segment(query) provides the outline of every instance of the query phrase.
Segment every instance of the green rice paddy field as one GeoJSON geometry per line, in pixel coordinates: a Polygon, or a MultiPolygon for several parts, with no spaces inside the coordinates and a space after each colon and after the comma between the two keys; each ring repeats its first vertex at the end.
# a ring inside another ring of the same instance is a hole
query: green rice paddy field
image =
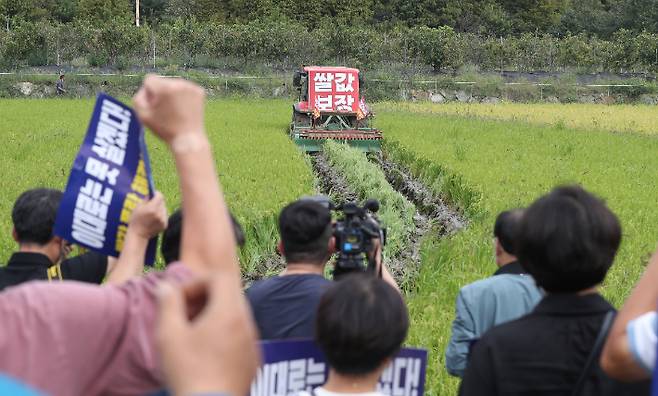
{"type": "MultiPolygon", "coordinates": [[[[623,230],[623,243],[615,264],[603,286],[603,293],[616,305],[620,305],[640,275],[658,240],[658,137],[653,133],[658,110],[652,107],[571,105],[503,105],[499,107],[467,105],[404,105],[384,103],[377,106],[377,126],[385,132],[387,154],[411,169],[415,175],[465,214],[470,223],[466,229],[448,238],[426,236],[422,244],[422,265],[419,273],[406,291],[412,322],[408,344],[430,349],[427,395],[448,395],[456,393],[458,382],[447,375],[443,367],[443,355],[454,313],[453,305],[458,289],[469,282],[489,275],[494,271],[491,226],[499,210],[526,205],[558,184],[579,183],[604,198],[621,219],[623,230]]],[[[295,148],[284,133],[290,118],[288,101],[232,99],[211,101],[208,106],[207,127],[215,150],[217,165],[230,207],[246,226],[248,245],[242,255],[242,264],[246,271],[254,270],[260,259],[271,254],[276,236],[274,217],[285,203],[317,190],[317,183],[307,158],[295,148]]],[[[53,100],[0,100],[0,250],[0,262],[6,262],[12,250],[10,211],[14,200],[23,190],[38,186],[63,188],[74,156],[85,132],[93,100],[53,100]]],[[[156,187],[167,196],[170,209],[180,204],[173,164],[163,146],[153,138],[148,141],[156,187]]]]}

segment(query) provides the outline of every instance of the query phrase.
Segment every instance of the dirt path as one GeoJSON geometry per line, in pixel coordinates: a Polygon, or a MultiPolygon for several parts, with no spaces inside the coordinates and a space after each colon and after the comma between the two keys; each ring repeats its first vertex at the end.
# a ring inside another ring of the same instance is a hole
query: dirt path
{"type": "MultiPolygon", "coordinates": [[[[370,156],[371,160],[381,168],[392,187],[399,192],[415,205],[417,210],[414,219],[415,228],[411,232],[410,239],[412,244],[393,257],[384,257],[395,278],[403,287],[413,281],[420,267],[422,241],[426,235],[434,233],[439,237],[449,235],[465,227],[466,222],[460,214],[447,205],[425,185],[413,177],[407,169],[399,164],[387,160],[385,155],[379,154],[370,156]]],[[[358,196],[339,172],[331,166],[323,153],[316,153],[312,159],[314,171],[320,182],[321,192],[329,196],[336,203],[360,201],[358,196]]]]}
{"type": "Polygon", "coordinates": [[[393,268],[401,268],[399,272],[394,270],[396,278],[404,288],[405,283],[412,283],[420,268],[422,243],[426,235],[433,234],[437,237],[443,237],[453,234],[466,226],[466,221],[462,215],[448,205],[428,187],[416,178],[403,165],[387,160],[385,152],[369,156],[370,160],[378,165],[385,175],[390,185],[416,206],[416,213],[414,217],[415,228],[412,232],[411,238],[412,244],[397,257],[392,257],[390,261],[393,268]]]}
{"type": "Polygon", "coordinates": [[[312,162],[315,173],[319,181],[322,194],[329,196],[335,203],[350,202],[354,202],[358,201],[358,196],[350,186],[343,176],[329,164],[329,162],[324,153],[320,152],[312,155],[312,162]]]}
{"type": "Polygon", "coordinates": [[[385,154],[371,155],[370,159],[379,165],[392,187],[403,195],[411,202],[415,205],[419,214],[426,217],[429,221],[434,222],[440,227],[440,233],[442,236],[451,234],[465,227],[467,223],[462,215],[448,205],[436,194],[428,187],[420,181],[414,177],[408,169],[402,165],[391,161],[387,159],[385,154]]]}

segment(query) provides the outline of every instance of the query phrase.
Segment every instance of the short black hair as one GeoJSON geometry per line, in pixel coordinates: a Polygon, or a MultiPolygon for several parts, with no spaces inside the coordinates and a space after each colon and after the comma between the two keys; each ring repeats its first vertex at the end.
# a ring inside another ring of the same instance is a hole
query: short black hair
{"type": "MultiPolygon", "coordinates": [[[[160,251],[166,264],[178,261],[180,257],[180,247],[182,232],[182,210],[178,209],[169,216],[167,227],[163,233],[161,247],[160,251]]],[[[242,228],[240,224],[230,212],[229,213],[237,246],[242,247],[245,243],[245,236],[242,228]]]]}
{"type": "Polygon", "coordinates": [[[283,246],[285,259],[287,263],[307,262],[317,264],[324,264],[329,257],[328,243],[332,235],[331,213],[328,207],[316,201],[302,199],[291,203],[284,208],[279,215],[278,227],[283,246]]]}
{"type": "Polygon", "coordinates": [[[44,188],[38,188],[25,191],[18,198],[15,202],[12,212],[12,220],[16,234],[19,243],[32,243],[44,245],[54,238],[53,231],[58,209],[63,195],[62,191],[44,188]]]}
{"type": "Polygon", "coordinates": [[[330,366],[337,372],[344,375],[363,375],[371,373],[382,365],[386,359],[393,357],[399,350],[407,335],[409,324],[407,308],[401,296],[395,289],[380,278],[367,274],[349,274],[341,280],[334,283],[322,296],[317,311],[315,337],[318,344],[325,355],[330,366]]]}
{"type": "Polygon", "coordinates": [[[559,187],[536,201],[524,212],[519,235],[518,257],[522,265],[547,292],[560,293],[572,293],[592,287],[602,282],[613,262],[621,241],[621,226],[615,214],[607,207],[603,201],[579,186],[559,187]]]}
{"type": "Polygon", "coordinates": [[[511,255],[516,255],[517,249],[517,244],[521,218],[523,213],[523,209],[513,209],[511,210],[503,211],[497,216],[494,227],[494,235],[504,250],[511,255]]]}

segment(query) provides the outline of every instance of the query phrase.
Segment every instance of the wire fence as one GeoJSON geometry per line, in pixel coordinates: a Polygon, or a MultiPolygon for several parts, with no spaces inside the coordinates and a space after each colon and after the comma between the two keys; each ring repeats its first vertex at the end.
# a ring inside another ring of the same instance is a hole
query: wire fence
{"type": "MultiPolygon", "coordinates": [[[[569,102],[580,101],[629,102],[642,96],[658,94],[655,84],[597,83],[590,84],[555,82],[506,81],[486,79],[480,81],[451,79],[446,77],[432,79],[384,79],[376,78],[367,80],[361,92],[370,100],[430,100],[438,102],[449,101],[469,102],[486,100],[529,101],[554,101],[569,102]]],[[[163,77],[185,77],[196,81],[208,89],[210,96],[249,95],[263,97],[295,97],[298,91],[291,84],[292,77],[286,75],[266,76],[229,75],[193,73],[181,75],[163,75],[163,77]]],[[[66,74],[72,95],[81,97],[92,95],[95,88],[119,94],[132,93],[139,85],[144,73],[97,73],[75,72],[66,74]]],[[[19,92],[24,96],[49,96],[59,73],[52,72],[38,73],[0,72],[0,96],[20,96],[19,92]]]]}

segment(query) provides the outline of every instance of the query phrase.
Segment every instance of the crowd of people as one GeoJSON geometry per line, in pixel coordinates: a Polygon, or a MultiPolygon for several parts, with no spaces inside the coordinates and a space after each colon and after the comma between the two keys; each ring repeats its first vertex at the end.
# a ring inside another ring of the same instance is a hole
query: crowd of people
{"type": "MultiPolygon", "coordinates": [[[[349,274],[334,282],[324,277],[336,247],[330,208],[312,199],[301,199],[286,206],[279,215],[280,242],[277,247],[287,266],[280,275],[256,282],[243,291],[237,250],[246,242],[243,230],[227,209],[215,170],[211,147],[204,131],[204,91],[188,81],[148,76],[134,98],[134,107],[142,123],[169,146],[179,176],[183,207],[168,217],[164,197],[159,193],[134,209],[120,256],[115,259],[87,251],[70,258],[72,244],[52,233],[62,192],[50,189],[34,188],[18,196],[12,212],[13,236],[19,248],[0,271],[0,395],[147,395],[164,390],[174,395],[247,395],[261,360],[258,340],[314,339],[331,368],[325,384],[313,390],[300,390],[301,396],[378,395],[378,378],[404,343],[411,323],[403,295],[382,258],[381,241],[375,240],[368,254],[377,271],[349,274]],[[165,270],[144,273],[145,252],[149,239],[161,233],[165,270]]],[[[493,226],[496,269],[492,277],[464,286],[458,294],[451,337],[445,351],[446,371],[461,378],[460,395],[649,395],[657,350],[658,253],[619,313],[597,292],[613,262],[623,236],[618,219],[602,200],[578,186],[558,187],[525,208],[501,212],[493,226]]]]}

